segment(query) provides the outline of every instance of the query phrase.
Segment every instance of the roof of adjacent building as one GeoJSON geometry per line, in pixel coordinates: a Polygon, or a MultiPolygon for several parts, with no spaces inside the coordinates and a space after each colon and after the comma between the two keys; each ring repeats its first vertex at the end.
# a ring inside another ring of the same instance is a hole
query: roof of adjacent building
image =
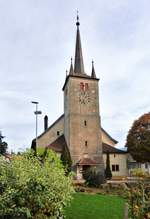
{"type": "Polygon", "coordinates": [[[49,148],[53,150],[58,153],[61,153],[63,149],[63,147],[66,147],[67,145],[64,135],[59,136],[54,142],[51,143],[51,144],[46,147],[49,148]]]}
{"type": "Polygon", "coordinates": [[[116,154],[125,154],[128,152],[119,149],[115,147],[109,145],[105,143],[102,144],[102,148],[104,155],[105,153],[116,154]]]}
{"type": "Polygon", "coordinates": [[[96,165],[97,163],[93,160],[89,158],[81,158],[83,159],[79,160],[78,164],[79,166],[82,165],[80,166],[89,165],[96,165]]]}
{"type": "Polygon", "coordinates": [[[115,143],[116,144],[119,142],[113,138],[101,127],[102,131],[115,143]]]}

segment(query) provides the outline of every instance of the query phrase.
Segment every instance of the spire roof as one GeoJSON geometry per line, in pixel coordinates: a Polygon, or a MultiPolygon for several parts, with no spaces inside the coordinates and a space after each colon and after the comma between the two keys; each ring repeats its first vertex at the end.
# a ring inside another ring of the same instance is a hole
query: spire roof
{"type": "Polygon", "coordinates": [[[76,42],[75,55],[74,68],[74,72],[78,74],[85,74],[84,70],[84,66],[82,52],[81,40],[80,35],[79,24],[80,26],[79,17],[77,13],[77,20],[76,24],[77,28],[76,37],[76,42]]]}
{"type": "Polygon", "coordinates": [[[69,74],[69,75],[73,75],[74,73],[72,61],[72,57],[71,59],[70,69],[69,74]]]}
{"type": "Polygon", "coordinates": [[[96,75],[94,65],[94,61],[92,59],[92,71],[91,76],[92,78],[96,78],[96,75]]]}

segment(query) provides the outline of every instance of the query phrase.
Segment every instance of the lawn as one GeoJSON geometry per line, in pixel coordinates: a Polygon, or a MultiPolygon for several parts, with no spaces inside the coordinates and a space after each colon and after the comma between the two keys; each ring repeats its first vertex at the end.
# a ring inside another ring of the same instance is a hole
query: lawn
{"type": "Polygon", "coordinates": [[[71,203],[71,206],[68,206],[65,210],[66,219],[123,219],[123,212],[124,208],[125,200],[120,197],[107,195],[91,194],[80,193],[76,193],[75,195],[74,193],[74,198],[71,203]]]}

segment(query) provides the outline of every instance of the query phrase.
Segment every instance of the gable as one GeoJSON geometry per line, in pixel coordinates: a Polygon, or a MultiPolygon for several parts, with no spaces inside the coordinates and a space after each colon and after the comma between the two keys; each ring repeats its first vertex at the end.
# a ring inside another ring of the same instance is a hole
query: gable
{"type": "Polygon", "coordinates": [[[56,139],[64,133],[64,115],[61,115],[50,127],[39,136],[38,137],[38,146],[42,147],[46,147],[56,140],[56,139]],[[59,135],[58,133],[59,131],[59,135]]]}
{"type": "MultiPolygon", "coordinates": [[[[49,126],[49,128],[40,135],[38,137],[38,146],[43,147],[47,147],[49,145],[53,142],[63,134],[64,134],[64,114],[60,116],[53,124],[49,126]],[[58,134],[57,132],[59,132],[59,136],[58,134]]],[[[114,139],[101,127],[100,131],[102,136],[102,143],[109,144],[107,145],[116,146],[114,145],[118,143],[115,139],[114,139]]]]}
{"type": "Polygon", "coordinates": [[[113,146],[115,146],[118,142],[114,139],[101,127],[102,143],[103,143],[113,146]]]}

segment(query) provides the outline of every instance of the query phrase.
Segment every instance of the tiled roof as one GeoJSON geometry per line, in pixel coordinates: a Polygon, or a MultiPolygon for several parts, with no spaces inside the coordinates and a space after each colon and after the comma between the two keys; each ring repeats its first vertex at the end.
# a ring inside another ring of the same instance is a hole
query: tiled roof
{"type": "Polygon", "coordinates": [[[107,153],[116,154],[123,154],[127,153],[127,152],[114,147],[104,143],[102,145],[103,153],[107,153]]]}
{"type": "Polygon", "coordinates": [[[97,163],[93,160],[89,158],[82,158],[78,163],[78,165],[83,165],[81,166],[86,165],[96,165],[97,163]]]}
{"type": "Polygon", "coordinates": [[[56,152],[61,153],[63,149],[63,147],[66,147],[67,145],[64,135],[62,135],[53,142],[49,145],[46,147],[49,148],[55,151],[56,152]]]}

